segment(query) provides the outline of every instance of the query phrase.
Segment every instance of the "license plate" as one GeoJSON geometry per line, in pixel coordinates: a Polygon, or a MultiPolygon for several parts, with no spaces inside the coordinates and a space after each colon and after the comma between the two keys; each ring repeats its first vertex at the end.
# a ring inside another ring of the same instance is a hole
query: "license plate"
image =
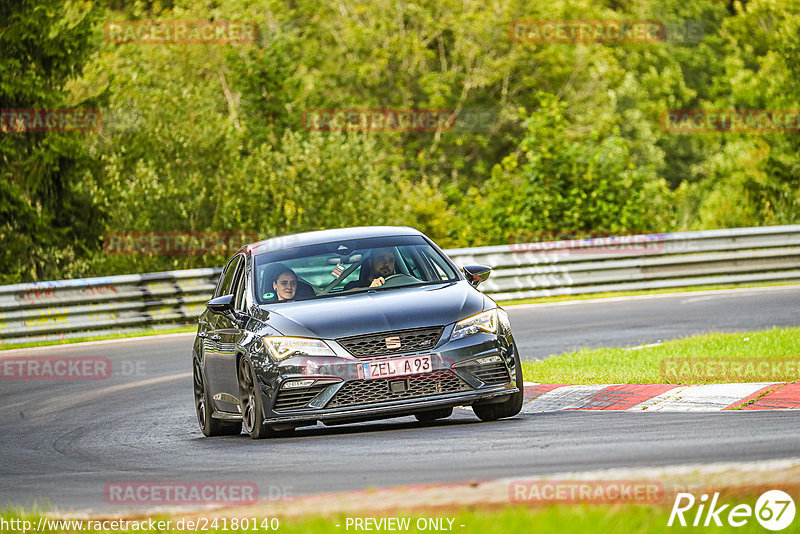
{"type": "Polygon", "coordinates": [[[419,356],[406,358],[386,360],[374,362],[365,362],[359,365],[359,378],[366,379],[392,378],[396,377],[432,372],[431,356],[419,356]]]}

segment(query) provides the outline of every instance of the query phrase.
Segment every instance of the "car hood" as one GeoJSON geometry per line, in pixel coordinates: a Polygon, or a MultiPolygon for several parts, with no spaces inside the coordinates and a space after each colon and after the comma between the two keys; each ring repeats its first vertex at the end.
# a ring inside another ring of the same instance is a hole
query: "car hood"
{"type": "Polygon", "coordinates": [[[492,301],[473,288],[465,280],[441,285],[401,288],[283,304],[262,307],[270,312],[266,323],[284,335],[332,339],[361,334],[433,326],[443,326],[480,312],[493,305],[492,301]]]}

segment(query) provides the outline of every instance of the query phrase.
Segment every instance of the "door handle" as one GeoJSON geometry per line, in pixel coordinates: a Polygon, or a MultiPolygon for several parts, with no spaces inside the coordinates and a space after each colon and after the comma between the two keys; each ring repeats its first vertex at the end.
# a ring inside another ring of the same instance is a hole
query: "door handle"
{"type": "Polygon", "coordinates": [[[222,337],[218,334],[213,334],[210,339],[216,341],[220,340],[221,338],[222,337]]]}

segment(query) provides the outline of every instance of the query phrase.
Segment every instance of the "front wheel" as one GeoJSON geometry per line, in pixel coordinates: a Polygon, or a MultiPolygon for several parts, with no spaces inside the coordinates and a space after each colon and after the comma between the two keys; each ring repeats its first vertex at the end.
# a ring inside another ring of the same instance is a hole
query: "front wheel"
{"type": "Polygon", "coordinates": [[[238,377],[240,396],[240,402],[242,409],[242,417],[244,428],[252,439],[262,439],[268,436],[268,427],[264,422],[263,410],[259,394],[256,390],[255,379],[249,360],[243,357],[240,361],[238,368],[238,377]]]}
{"type": "Polygon", "coordinates": [[[260,439],[271,437],[287,436],[293,434],[294,428],[290,428],[283,430],[276,430],[270,425],[264,423],[264,412],[260,394],[257,389],[255,378],[250,362],[243,356],[238,367],[238,377],[243,424],[250,437],[254,439],[260,439]]]}
{"type": "Polygon", "coordinates": [[[518,392],[510,395],[508,399],[502,402],[498,403],[478,405],[473,405],[473,410],[477,417],[483,421],[492,421],[503,418],[512,417],[519,413],[523,404],[524,392],[523,375],[519,355],[515,346],[514,353],[516,383],[519,390],[518,392]]]}

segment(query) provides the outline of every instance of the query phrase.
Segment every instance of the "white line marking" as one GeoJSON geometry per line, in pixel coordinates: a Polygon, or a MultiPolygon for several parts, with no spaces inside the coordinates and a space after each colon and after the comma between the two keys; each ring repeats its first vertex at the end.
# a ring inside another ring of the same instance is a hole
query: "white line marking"
{"type": "MultiPolygon", "coordinates": [[[[681,300],[679,304],[691,304],[691,303],[707,301],[714,300],[714,296],[702,296],[700,297],[695,297],[681,300]]],[[[720,295],[723,297],[726,295],[720,295]]],[[[736,295],[731,295],[734,296],[738,296],[736,295]]]]}
{"type": "Polygon", "coordinates": [[[655,397],[630,408],[631,411],[668,411],[673,412],[702,411],[719,411],[763,388],[774,383],[729,383],[725,384],[694,385],[677,388],[655,397]]]}
{"type": "Polygon", "coordinates": [[[197,332],[192,332],[163,334],[114,339],[82,342],[24,348],[14,349],[0,350],[0,359],[17,355],[19,353],[42,351],[48,351],[56,349],[75,348],[90,346],[149,340],[158,340],[184,336],[195,336],[197,332]]]}
{"type": "Polygon", "coordinates": [[[614,297],[604,297],[554,302],[535,303],[511,305],[503,305],[504,310],[512,308],[516,309],[537,308],[553,306],[561,306],[581,304],[591,304],[637,300],[646,300],[664,298],[686,297],[700,295],[717,295],[721,296],[735,293],[758,292],[792,290],[800,290],[800,284],[795,285],[724,289],[652,294],[614,297]]]}
{"type": "Polygon", "coordinates": [[[548,412],[579,408],[585,404],[587,399],[606,388],[609,387],[609,383],[604,385],[574,385],[559,387],[543,394],[535,398],[523,405],[522,412],[525,413],[548,412]]]}
{"type": "Polygon", "coordinates": [[[658,342],[656,343],[647,344],[621,349],[624,350],[639,350],[641,349],[654,347],[663,345],[663,342],[658,342]]]}
{"type": "Polygon", "coordinates": [[[69,396],[60,396],[56,399],[52,399],[46,402],[45,406],[34,412],[34,416],[43,416],[66,410],[71,409],[87,402],[94,401],[103,396],[140,387],[144,387],[192,377],[192,372],[187,372],[129,383],[112,386],[96,390],[69,396]]]}

